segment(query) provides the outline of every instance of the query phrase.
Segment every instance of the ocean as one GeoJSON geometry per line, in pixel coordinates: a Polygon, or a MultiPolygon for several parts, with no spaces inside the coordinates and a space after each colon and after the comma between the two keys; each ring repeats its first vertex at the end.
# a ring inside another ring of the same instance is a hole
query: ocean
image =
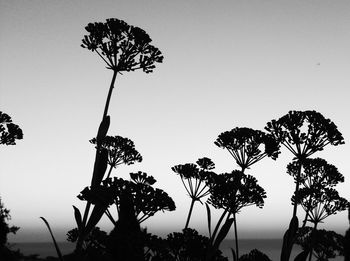
{"type": "MultiPolygon", "coordinates": [[[[253,249],[257,249],[269,256],[270,260],[277,261],[279,260],[281,245],[281,239],[240,239],[239,244],[240,255],[248,253],[253,249]]],[[[42,257],[53,256],[57,256],[55,250],[54,245],[50,242],[46,242],[42,243],[16,243],[12,244],[12,249],[19,249],[24,255],[37,254],[42,257]]],[[[224,240],[221,246],[221,249],[225,257],[226,255],[231,260],[233,260],[230,248],[234,246],[234,240],[224,240]]],[[[74,244],[67,242],[58,242],[60,248],[63,254],[67,254],[72,252],[75,246],[74,244]]],[[[301,248],[297,246],[294,246],[291,260],[294,260],[294,258],[301,250],[301,248]]],[[[330,260],[337,261],[343,261],[344,257],[339,257],[330,260]]]]}

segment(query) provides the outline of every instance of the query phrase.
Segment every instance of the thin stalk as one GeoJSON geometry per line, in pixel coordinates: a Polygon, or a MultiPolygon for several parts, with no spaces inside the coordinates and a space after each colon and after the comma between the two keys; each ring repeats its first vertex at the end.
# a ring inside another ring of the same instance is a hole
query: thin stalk
{"type": "Polygon", "coordinates": [[[185,226],[184,230],[185,229],[187,229],[189,224],[190,219],[192,212],[194,204],[196,200],[192,198],[192,199],[191,203],[190,208],[187,219],[185,226]]]}
{"type": "Polygon", "coordinates": [[[237,227],[236,217],[236,213],[233,213],[234,222],[234,226],[235,240],[236,256],[236,260],[240,259],[239,258],[239,253],[238,242],[237,227]]]}
{"type": "MultiPolygon", "coordinates": [[[[300,163],[296,179],[295,195],[299,190],[300,182],[300,180],[299,182],[300,178],[302,166],[302,164],[300,161],[300,163]]],[[[299,204],[294,203],[293,208],[293,217],[295,217],[297,213],[297,205],[299,204]]]]}
{"type": "Polygon", "coordinates": [[[317,227],[317,222],[315,222],[314,225],[311,236],[311,243],[310,252],[309,256],[308,261],[311,261],[312,258],[313,248],[314,243],[315,239],[315,234],[317,227]]]}
{"type": "Polygon", "coordinates": [[[107,116],[109,105],[112,93],[114,86],[114,85],[118,71],[114,70],[113,71],[113,75],[109,90],[107,97],[104,111],[102,120],[107,116]]]}
{"type": "Polygon", "coordinates": [[[110,168],[108,172],[108,174],[106,178],[107,179],[110,177],[113,167],[114,166],[110,166],[110,168]]]}
{"type": "Polygon", "coordinates": [[[210,241],[211,245],[213,243],[218,230],[222,222],[222,221],[227,213],[227,212],[226,208],[223,213],[219,219],[219,220],[215,228],[211,238],[210,241]]]}

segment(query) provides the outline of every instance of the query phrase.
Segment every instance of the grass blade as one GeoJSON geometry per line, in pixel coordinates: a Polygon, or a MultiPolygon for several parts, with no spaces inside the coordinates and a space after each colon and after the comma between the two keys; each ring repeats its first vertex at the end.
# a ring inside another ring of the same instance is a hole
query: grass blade
{"type": "Polygon", "coordinates": [[[63,257],[59,248],[53,234],[49,224],[45,218],[43,217],[39,217],[43,220],[47,227],[50,233],[54,243],[55,249],[56,247],[56,251],[58,255],[60,261],[64,261],[63,257]]]}

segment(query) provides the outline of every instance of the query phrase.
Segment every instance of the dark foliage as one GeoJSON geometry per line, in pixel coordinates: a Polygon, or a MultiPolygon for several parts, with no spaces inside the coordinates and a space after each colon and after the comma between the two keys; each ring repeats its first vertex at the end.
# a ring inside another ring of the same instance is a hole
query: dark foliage
{"type": "Polygon", "coordinates": [[[242,255],[239,259],[239,261],[271,261],[271,260],[267,255],[256,249],[253,249],[247,254],[242,255]]]}
{"type": "Polygon", "coordinates": [[[17,139],[23,139],[23,133],[20,127],[12,122],[12,121],[11,117],[7,114],[0,111],[0,144],[9,145],[15,145],[17,139]]]}
{"type": "MultiPolygon", "coordinates": [[[[209,238],[205,237],[206,236],[199,235],[197,231],[193,229],[187,228],[182,231],[182,233],[176,232],[169,234],[166,240],[172,260],[181,261],[201,261],[205,260],[207,252],[210,247],[210,242],[209,238]]],[[[228,260],[227,258],[222,256],[220,250],[217,250],[213,256],[211,260],[220,261],[228,260]]]]}
{"type": "Polygon", "coordinates": [[[343,236],[338,234],[333,231],[321,230],[315,230],[310,227],[305,227],[298,230],[296,243],[302,247],[304,251],[310,251],[312,246],[313,253],[317,261],[326,261],[337,256],[344,254],[343,241],[343,236]]]}

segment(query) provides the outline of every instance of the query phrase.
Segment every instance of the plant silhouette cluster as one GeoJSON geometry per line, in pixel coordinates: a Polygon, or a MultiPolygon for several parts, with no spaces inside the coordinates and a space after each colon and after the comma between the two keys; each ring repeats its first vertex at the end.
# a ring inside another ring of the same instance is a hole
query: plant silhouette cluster
{"type": "MultiPolygon", "coordinates": [[[[95,137],[89,141],[95,146],[95,160],[93,165],[91,181],[79,194],[78,198],[86,203],[83,211],[73,205],[76,227],[67,233],[67,240],[76,244],[74,252],[64,257],[61,252],[48,222],[42,217],[52,237],[60,261],[66,260],[90,261],[94,260],[109,261],[224,261],[229,259],[221,254],[220,247],[233,227],[234,235],[234,247],[231,248],[233,261],[271,261],[268,256],[256,249],[240,256],[238,230],[238,216],[246,207],[253,206],[263,209],[266,193],[252,173],[253,166],[265,158],[277,159],[283,147],[294,156],[287,167],[287,173],[294,179],[295,189],[291,198],[293,212],[288,228],[284,234],[280,261],[289,261],[294,243],[299,245],[303,248],[294,261],[310,261],[314,258],[324,261],[339,255],[344,255],[349,259],[349,253],[346,249],[349,244],[349,232],[344,237],[333,232],[319,229],[318,225],[324,222],[327,217],[350,208],[350,203],[337,192],[336,185],[344,181],[344,177],[335,166],[320,158],[310,158],[329,145],[337,146],[344,143],[344,139],[334,123],[317,111],[290,111],[279,119],[268,122],[264,130],[257,130],[246,127],[237,127],[221,133],[214,142],[216,146],[227,151],[232,157],[232,162],[239,168],[225,173],[216,173],[214,161],[206,157],[199,158],[196,162],[175,165],[171,169],[180,179],[191,202],[184,227],[181,232],[173,232],[162,238],[147,232],[143,226],[144,222],[160,212],[176,210],[175,202],[164,190],[155,187],[156,179],[143,171],[131,172],[129,180],[113,175],[119,166],[141,162],[143,158],[129,138],[108,134],[111,118],[108,111],[117,75],[138,70],[148,73],[152,73],[158,63],[162,63],[163,56],[159,49],[151,44],[152,40],[144,30],[112,17],[104,22],[89,23],[86,27],[87,34],[83,37],[81,46],[97,54],[113,72],[101,120],[95,137]],[[197,201],[205,207],[208,237],[201,235],[193,228],[189,227],[194,206],[197,201]],[[103,216],[107,216],[114,228],[108,233],[99,229],[98,225],[103,216]],[[221,214],[216,221],[212,216],[213,208],[221,214]],[[303,223],[299,224],[300,215],[303,216],[303,223]],[[298,214],[298,208],[304,212],[298,214]]],[[[12,145],[24,136],[21,129],[13,123],[8,115],[0,112],[0,132],[1,144],[12,145]]],[[[1,235],[17,231],[16,227],[10,228],[3,222],[1,235]]],[[[3,221],[8,220],[8,211],[5,209],[1,217],[3,221]]],[[[6,244],[6,237],[2,239],[1,245],[6,244]]],[[[0,210],[4,209],[0,203],[0,210]]]]}

